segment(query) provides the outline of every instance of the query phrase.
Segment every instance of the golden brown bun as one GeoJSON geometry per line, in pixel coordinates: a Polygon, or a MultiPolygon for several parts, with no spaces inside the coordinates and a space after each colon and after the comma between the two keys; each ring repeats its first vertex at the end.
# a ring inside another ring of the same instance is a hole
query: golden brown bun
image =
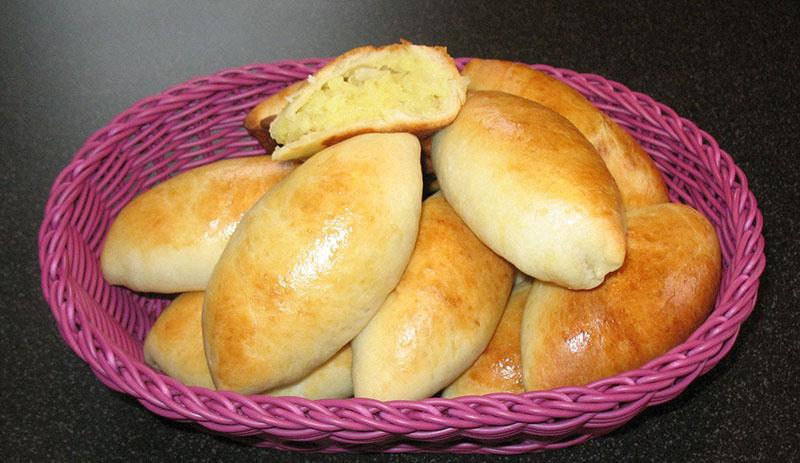
{"type": "Polygon", "coordinates": [[[297,164],[272,161],[268,156],[222,160],[186,171],[161,183],[138,196],[124,207],[113,223],[106,238],[101,257],[102,273],[109,283],[145,292],[172,293],[204,290],[214,266],[243,214],[268,190],[291,172],[297,164]]]}
{"type": "Polygon", "coordinates": [[[265,149],[267,154],[271,154],[276,147],[276,143],[271,137],[269,133],[269,126],[274,119],[287,104],[296,91],[306,84],[305,80],[293,83],[267,98],[254,107],[247,115],[244,121],[244,126],[250,135],[257,139],[261,145],[265,149]]]}
{"type": "Polygon", "coordinates": [[[188,386],[198,386],[215,389],[207,366],[202,337],[201,322],[204,292],[188,292],[178,296],[165,308],[147,334],[144,345],[144,358],[149,365],[188,386]]]}
{"type": "Polygon", "coordinates": [[[355,396],[384,400],[416,400],[432,396],[452,381],[472,363],[486,346],[496,327],[510,292],[513,280],[513,267],[479,241],[460,219],[439,193],[423,201],[419,232],[414,252],[402,278],[373,319],[353,341],[353,379],[355,396]]]}
{"type": "Polygon", "coordinates": [[[481,395],[499,392],[518,393],[524,392],[520,352],[520,330],[523,311],[531,286],[530,282],[523,282],[514,288],[496,330],[487,347],[479,357],[460,377],[444,390],[442,396],[447,398],[471,395],[481,395]]]}
{"type": "Polygon", "coordinates": [[[557,112],[573,123],[597,150],[617,183],[626,209],[630,209],[668,201],[667,189],[655,164],[631,136],[572,87],[550,76],[524,65],[507,61],[475,59],[469,62],[461,73],[470,78],[469,90],[487,90],[500,91],[523,97],[541,104],[557,112]]]}
{"type": "MultiPolygon", "coordinates": [[[[208,368],[204,351],[201,322],[204,292],[191,292],[179,295],[159,316],[145,339],[144,352],[146,363],[189,386],[200,386],[214,390],[214,385],[208,368]]],[[[296,383],[279,389],[268,391],[262,394],[281,396],[298,396],[310,399],[337,398],[344,398],[352,396],[353,391],[351,375],[352,350],[349,343],[330,359],[296,383]]]]}
{"type": "Polygon", "coordinates": [[[212,377],[217,388],[249,393],[280,387],[302,378],[344,346],[364,327],[399,281],[411,255],[418,230],[421,199],[420,147],[417,138],[408,134],[368,134],[355,137],[328,148],[298,167],[294,172],[256,203],[243,218],[216,266],[208,285],[203,318],[205,349],[212,377]]]}
{"type": "Polygon", "coordinates": [[[483,242],[526,274],[572,288],[591,288],[601,283],[604,276],[622,265],[625,250],[623,212],[618,189],[602,160],[588,141],[563,117],[539,104],[513,95],[497,92],[472,92],[454,122],[433,137],[432,159],[442,192],[458,214],[483,242]]]}
{"type": "Polygon", "coordinates": [[[267,391],[261,394],[276,396],[297,396],[312,400],[325,399],[337,399],[353,397],[352,360],[353,355],[351,345],[347,344],[324,363],[315,369],[305,377],[292,384],[267,391]]]}
{"type": "Polygon", "coordinates": [[[628,253],[623,267],[607,277],[602,285],[590,291],[572,291],[541,282],[534,282],[523,316],[521,341],[524,382],[527,391],[571,385],[581,385],[637,367],[662,354],[686,339],[706,318],[715,300],[721,273],[720,247],[713,227],[702,215],[687,206],[667,203],[634,210],[628,213],[628,253]]]}
{"type": "Polygon", "coordinates": [[[305,159],[325,147],[358,134],[377,132],[405,132],[417,134],[428,134],[452,122],[464,101],[467,82],[459,73],[454,62],[444,47],[432,47],[416,45],[405,42],[381,47],[366,46],[351,50],[332,61],[308,78],[308,84],[296,92],[289,103],[277,116],[270,126],[270,137],[281,144],[271,155],[277,160],[305,159]]]}

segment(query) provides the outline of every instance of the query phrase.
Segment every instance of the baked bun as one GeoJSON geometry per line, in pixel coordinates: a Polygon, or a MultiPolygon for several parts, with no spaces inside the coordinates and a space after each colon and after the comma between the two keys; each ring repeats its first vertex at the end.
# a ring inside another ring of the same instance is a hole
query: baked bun
{"type": "Polygon", "coordinates": [[[361,331],[399,281],[412,253],[418,230],[422,191],[419,141],[412,134],[362,134],[332,146],[306,162],[256,203],[243,218],[220,259],[208,284],[203,317],[205,349],[211,374],[217,388],[244,393],[254,393],[290,384],[302,378],[339,350],[361,331]]]}
{"type": "Polygon", "coordinates": [[[341,399],[353,396],[352,367],[353,354],[351,345],[347,344],[324,363],[300,380],[292,384],[267,391],[261,394],[275,396],[296,396],[312,400],[325,399],[341,399]]]}
{"type": "Polygon", "coordinates": [[[485,350],[469,368],[442,392],[442,396],[447,398],[471,395],[479,395],[502,392],[513,393],[524,393],[520,352],[520,330],[523,311],[531,286],[530,282],[526,281],[514,287],[496,330],[485,350]]]}
{"type": "Polygon", "coordinates": [[[464,101],[467,81],[459,74],[454,62],[443,47],[431,47],[402,43],[377,48],[368,46],[351,50],[331,62],[309,77],[307,85],[296,92],[291,101],[270,124],[270,136],[280,145],[272,154],[274,160],[288,160],[308,157],[325,147],[357,134],[372,132],[408,132],[416,134],[429,133],[450,123],[455,117],[464,101]]]}
{"type": "Polygon", "coordinates": [[[687,206],[667,203],[634,210],[628,213],[627,257],[621,269],[609,275],[601,286],[589,291],[572,291],[539,281],[534,282],[523,315],[521,342],[524,383],[526,390],[538,390],[570,385],[581,385],[637,367],[662,354],[686,339],[708,316],[716,297],[721,271],[720,246],[713,227],[702,215],[687,206]]]}
{"type": "Polygon", "coordinates": [[[500,91],[523,97],[541,104],[559,113],[572,123],[592,144],[603,159],[619,188],[626,209],[630,209],[668,201],[667,189],[659,172],[652,160],[628,133],[609,117],[596,108],[590,101],[570,86],[548,75],[521,64],[506,61],[473,59],[464,67],[462,74],[470,78],[469,91],[500,91]]]}
{"type": "Polygon", "coordinates": [[[473,362],[487,345],[497,325],[512,287],[514,271],[512,266],[480,242],[455,213],[440,194],[435,194],[423,202],[418,236],[414,252],[402,278],[371,321],[353,341],[353,379],[355,396],[384,400],[415,400],[430,397],[451,382],[473,362]]]}
{"type": "Polygon", "coordinates": [[[605,274],[622,266],[625,252],[623,211],[618,189],[602,160],[589,142],[562,116],[532,101],[501,92],[472,92],[455,121],[432,137],[432,159],[441,190],[456,212],[484,243],[529,276],[576,289],[591,288],[601,283],[605,274]]]}
{"type": "Polygon", "coordinates": [[[204,290],[214,266],[242,216],[264,193],[290,173],[297,164],[272,161],[266,156],[222,160],[183,172],[159,184],[135,198],[123,208],[112,224],[105,241],[100,259],[103,276],[110,284],[123,285],[136,291],[165,293],[174,293],[204,290]]]}
{"type": "Polygon", "coordinates": [[[188,386],[199,386],[214,390],[214,385],[209,372],[203,347],[201,321],[204,293],[199,291],[184,293],[176,297],[164,310],[148,332],[144,344],[144,356],[146,363],[188,386]]]}
{"type": "Polygon", "coordinates": [[[278,92],[270,96],[255,106],[247,115],[244,121],[244,126],[248,133],[255,138],[268,153],[272,152],[276,146],[275,141],[270,137],[269,130],[270,124],[287,104],[296,91],[305,85],[307,81],[298,81],[284,88],[278,92]]]}
{"type": "MultiPolygon", "coordinates": [[[[144,355],[147,363],[188,386],[197,386],[214,389],[214,385],[207,365],[203,344],[201,323],[204,292],[191,292],[179,295],[160,315],[148,333],[144,345],[144,355]]],[[[352,350],[348,344],[330,359],[296,383],[282,388],[262,393],[269,395],[287,395],[304,397],[309,399],[344,398],[351,396],[353,392],[351,374],[352,350]]]]}

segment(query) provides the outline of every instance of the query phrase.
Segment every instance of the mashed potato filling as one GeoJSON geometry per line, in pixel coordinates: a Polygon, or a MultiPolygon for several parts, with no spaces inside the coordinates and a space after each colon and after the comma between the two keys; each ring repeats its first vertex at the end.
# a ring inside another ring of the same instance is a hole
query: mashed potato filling
{"type": "Polygon", "coordinates": [[[397,53],[376,56],[355,65],[325,82],[305,103],[292,114],[283,114],[274,121],[270,129],[272,137],[280,144],[286,144],[297,140],[306,134],[325,131],[363,121],[381,120],[391,115],[404,114],[413,115],[416,119],[435,115],[449,91],[449,78],[436,63],[409,50],[397,53]]]}

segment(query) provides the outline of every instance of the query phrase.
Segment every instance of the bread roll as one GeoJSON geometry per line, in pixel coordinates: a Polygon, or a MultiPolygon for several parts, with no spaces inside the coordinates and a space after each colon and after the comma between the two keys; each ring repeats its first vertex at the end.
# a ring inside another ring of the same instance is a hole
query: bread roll
{"type": "MultiPolygon", "coordinates": [[[[144,351],[146,363],[189,386],[200,386],[214,390],[214,385],[208,368],[204,351],[201,325],[204,292],[191,292],[179,295],[159,316],[145,338],[144,351]]],[[[351,397],[353,392],[351,375],[352,351],[349,343],[330,359],[296,383],[282,388],[264,392],[268,395],[298,396],[310,399],[337,398],[351,397]]]]}
{"type": "Polygon", "coordinates": [[[174,299],[159,316],[147,334],[144,345],[144,356],[146,363],[188,386],[199,386],[214,390],[214,385],[207,366],[203,345],[201,321],[204,293],[200,291],[183,293],[174,299]]]}
{"type": "Polygon", "coordinates": [[[629,209],[668,201],[667,189],[659,172],[652,160],[628,133],[609,117],[596,108],[590,101],[570,86],[548,75],[521,64],[505,61],[476,59],[469,62],[461,73],[470,78],[469,91],[500,91],[520,96],[541,104],[559,113],[572,123],[592,144],[603,159],[619,188],[625,208],[629,209]]]}
{"type": "Polygon", "coordinates": [[[454,62],[443,47],[430,47],[401,43],[377,48],[369,46],[354,49],[340,56],[309,77],[307,85],[300,89],[270,125],[270,136],[281,145],[272,154],[274,160],[288,160],[308,157],[325,147],[357,134],[372,132],[392,132],[429,133],[448,124],[454,119],[465,99],[466,80],[460,76],[454,62]]]}
{"type": "Polygon", "coordinates": [[[279,387],[295,382],[329,358],[360,332],[399,281],[411,255],[418,230],[421,199],[420,147],[417,138],[408,134],[366,134],[349,139],[325,150],[298,167],[293,173],[261,199],[245,215],[220,259],[209,282],[203,316],[205,349],[212,377],[217,388],[252,393],[279,387]]]}
{"type": "Polygon", "coordinates": [[[522,314],[531,287],[530,283],[526,281],[514,287],[506,307],[500,320],[498,326],[487,347],[474,363],[468,369],[443,391],[442,397],[448,398],[470,395],[480,395],[500,392],[517,393],[524,393],[520,348],[520,334],[522,314]]]}
{"type": "Polygon", "coordinates": [[[271,123],[274,119],[288,103],[290,98],[294,95],[296,91],[304,86],[307,81],[304,80],[293,83],[267,98],[254,107],[247,115],[244,121],[244,126],[250,135],[254,137],[266,149],[267,153],[271,153],[277,145],[271,137],[269,133],[269,128],[271,123]]]}
{"type": "Polygon", "coordinates": [[[295,383],[267,391],[261,394],[276,396],[294,396],[306,398],[311,400],[348,398],[353,396],[352,367],[352,360],[353,356],[351,344],[348,343],[323,364],[319,366],[306,376],[295,383]]]}
{"type": "Polygon", "coordinates": [[[675,204],[660,204],[630,211],[628,217],[628,253],[623,267],[607,277],[602,285],[590,291],[572,291],[542,282],[534,282],[523,316],[521,340],[523,373],[526,390],[546,389],[570,385],[581,385],[637,367],[662,354],[686,339],[707,317],[715,301],[721,272],[720,247],[713,227],[702,215],[687,206],[675,204]]]}
{"type": "Polygon", "coordinates": [[[479,241],[455,213],[439,193],[423,201],[419,232],[414,252],[402,278],[373,319],[353,341],[353,379],[355,396],[384,400],[414,400],[430,397],[451,382],[473,362],[486,346],[496,327],[509,295],[513,281],[513,267],[479,241]]]}
{"type": "Polygon", "coordinates": [[[457,213],[482,241],[525,273],[539,279],[578,289],[591,288],[601,283],[604,276],[622,265],[625,251],[623,214],[619,191],[599,155],[573,125],[555,112],[529,100],[499,92],[473,92],[454,122],[433,137],[432,159],[442,192],[457,213]]]}
{"type": "Polygon", "coordinates": [[[172,293],[204,290],[214,266],[243,214],[268,190],[291,172],[296,164],[276,162],[265,156],[258,156],[217,161],[179,174],[159,184],[138,196],[123,208],[112,224],[105,241],[101,257],[102,274],[109,283],[145,292],[172,293]]]}

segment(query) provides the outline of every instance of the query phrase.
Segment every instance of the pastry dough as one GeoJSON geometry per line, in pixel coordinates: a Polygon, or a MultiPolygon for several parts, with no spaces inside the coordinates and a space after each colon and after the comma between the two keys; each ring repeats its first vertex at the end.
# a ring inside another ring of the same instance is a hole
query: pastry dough
{"type": "Polygon", "coordinates": [[[269,134],[269,129],[270,125],[275,118],[288,103],[291,97],[301,88],[305,85],[306,81],[298,81],[284,88],[278,92],[270,96],[255,106],[247,115],[244,121],[244,126],[248,133],[256,139],[265,149],[268,154],[272,152],[276,147],[276,143],[269,134]]]}

